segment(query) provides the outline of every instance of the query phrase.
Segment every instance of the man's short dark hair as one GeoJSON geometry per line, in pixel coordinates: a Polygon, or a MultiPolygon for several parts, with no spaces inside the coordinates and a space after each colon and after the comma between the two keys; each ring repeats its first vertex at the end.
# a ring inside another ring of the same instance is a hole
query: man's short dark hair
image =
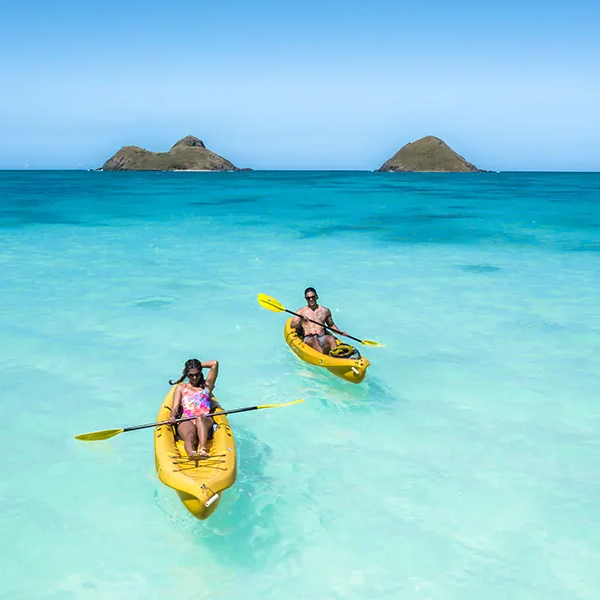
{"type": "Polygon", "coordinates": [[[305,297],[307,293],[312,292],[316,295],[318,295],[315,288],[313,287],[309,287],[305,289],[304,293],[305,297]]]}

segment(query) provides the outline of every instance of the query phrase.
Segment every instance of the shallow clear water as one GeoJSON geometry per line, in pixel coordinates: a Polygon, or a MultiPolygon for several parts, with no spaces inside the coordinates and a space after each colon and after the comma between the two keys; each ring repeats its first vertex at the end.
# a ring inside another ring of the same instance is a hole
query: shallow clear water
{"type": "Polygon", "coordinates": [[[454,600],[599,598],[600,539],[597,466],[600,461],[600,335],[600,174],[466,174],[300,173],[294,172],[212,173],[0,172],[1,390],[6,421],[0,437],[1,598],[155,598],[163,594],[219,598],[419,598],[454,600]],[[152,430],[142,430],[94,444],[74,441],[75,433],[152,422],[169,384],[189,357],[219,360],[222,368],[215,393],[226,408],[307,398],[303,405],[231,416],[238,446],[239,478],[209,521],[197,522],[154,474],[152,430]],[[299,362],[283,342],[284,316],[260,309],[255,295],[266,292],[293,310],[303,305],[303,289],[314,285],[339,325],[355,336],[387,343],[386,349],[361,348],[372,363],[364,383],[356,387],[299,362]]]}

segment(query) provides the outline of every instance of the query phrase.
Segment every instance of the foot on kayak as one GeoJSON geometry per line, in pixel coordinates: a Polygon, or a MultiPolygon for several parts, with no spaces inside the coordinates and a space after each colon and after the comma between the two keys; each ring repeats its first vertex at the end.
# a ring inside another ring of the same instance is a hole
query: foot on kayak
{"type": "Polygon", "coordinates": [[[201,447],[199,453],[200,458],[207,458],[209,457],[209,453],[207,451],[205,447],[201,447]]]}

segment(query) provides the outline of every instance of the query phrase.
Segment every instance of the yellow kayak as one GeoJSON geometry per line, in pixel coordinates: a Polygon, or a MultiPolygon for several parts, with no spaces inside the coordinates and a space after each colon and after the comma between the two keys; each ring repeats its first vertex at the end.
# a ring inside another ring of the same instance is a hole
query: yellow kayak
{"type": "MultiPolygon", "coordinates": [[[[223,491],[232,486],[236,479],[236,451],[234,437],[226,415],[213,417],[217,426],[212,439],[207,442],[207,450],[210,456],[197,462],[190,459],[184,449],[182,440],[175,441],[175,427],[168,425],[162,425],[155,428],[154,440],[155,456],[155,466],[158,477],[165,485],[175,490],[188,511],[199,519],[206,519],[214,513],[221,499],[223,491]]],[[[158,412],[157,421],[169,420],[175,386],[173,386],[165,398],[158,412]]],[[[222,410],[220,406],[216,410],[222,410]]]]}
{"type": "MultiPolygon", "coordinates": [[[[364,379],[366,375],[366,371],[370,363],[366,358],[361,356],[355,348],[355,357],[345,358],[338,358],[324,354],[314,349],[305,343],[291,326],[292,319],[291,318],[286,321],[284,328],[285,340],[295,354],[301,359],[307,363],[325,368],[335,375],[351,383],[361,383],[364,379]]],[[[337,343],[341,343],[339,339],[337,343]]]]}

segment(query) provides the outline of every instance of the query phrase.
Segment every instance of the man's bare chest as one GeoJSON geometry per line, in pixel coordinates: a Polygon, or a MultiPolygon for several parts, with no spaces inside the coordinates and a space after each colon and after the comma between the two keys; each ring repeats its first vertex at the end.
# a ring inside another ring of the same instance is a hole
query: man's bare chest
{"type": "Polygon", "coordinates": [[[326,308],[322,307],[318,307],[315,311],[309,309],[305,310],[304,315],[308,318],[319,322],[324,323],[328,316],[328,312],[326,308]]]}

